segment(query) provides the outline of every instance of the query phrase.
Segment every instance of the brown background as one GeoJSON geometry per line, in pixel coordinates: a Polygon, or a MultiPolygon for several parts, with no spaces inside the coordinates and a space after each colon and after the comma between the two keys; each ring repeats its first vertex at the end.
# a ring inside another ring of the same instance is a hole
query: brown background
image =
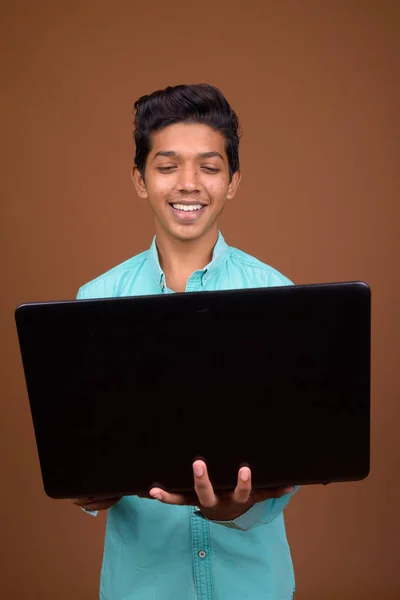
{"type": "Polygon", "coordinates": [[[134,195],[129,174],[131,158],[131,105],[139,95],[167,85],[207,81],[221,87],[238,113],[244,129],[241,151],[244,179],[240,192],[223,217],[222,228],[227,241],[273,265],[297,283],[365,279],[373,290],[372,471],[366,482],[302,489],[287,511],[287,525],[297,573],[298,600],[393,600],[399,597],[399,545],[398,405],[399,279],[399,72],[400,1],[301,1],[239,0],[192,3],[186,1],[15,2],[3,0],[0,10],[0,38],[3,73],[1,91],[1,380],[1,523],[0,598],[14,599],[94,600],[97,595],[105,519],[91,519],[66,502],[49,500],[43,492],[13,319],[14,307],[23,301],[73,298],[79,285],[150,245],[153,229],[149,210],[134,195]]]}

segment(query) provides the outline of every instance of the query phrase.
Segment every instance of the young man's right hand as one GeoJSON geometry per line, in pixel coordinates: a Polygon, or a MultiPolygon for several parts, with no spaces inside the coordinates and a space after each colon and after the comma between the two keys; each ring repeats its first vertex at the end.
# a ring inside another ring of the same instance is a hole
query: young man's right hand
{"type": "Polygon", "coordinates": [[[106,510],[110,508],[118,502],[122,497],[114,497],[112,498],[97,499],[95,498],[82,498],[73,500],[73,503],[79,507],[91,511],[97,511],[106,510]]]}

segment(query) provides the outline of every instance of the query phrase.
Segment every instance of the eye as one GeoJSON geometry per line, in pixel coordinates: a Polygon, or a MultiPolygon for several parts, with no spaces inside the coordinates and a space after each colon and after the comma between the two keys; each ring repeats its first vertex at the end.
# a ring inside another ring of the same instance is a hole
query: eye
{"type": "Polygon", "coordinates": [[[156,169],[158,169],[158,171],[165,173],[170,172],[176,168],[177,167],[173,165],[171,166],[160,166],[156,169]]]}
{"type": "Polygon", "coordinates": [[[219,168],[207,166],[202,166],[202,169],[206,172],[212,174],[218,173],[220,170],[219,168]]]}

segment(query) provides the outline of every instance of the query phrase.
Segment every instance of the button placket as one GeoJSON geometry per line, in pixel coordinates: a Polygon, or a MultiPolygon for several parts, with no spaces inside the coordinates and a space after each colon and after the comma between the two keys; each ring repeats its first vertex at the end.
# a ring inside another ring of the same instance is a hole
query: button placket
{"type": "Polygon", "coordinates": [[[186,287],[186,292],[195,291],[201,291],[202,287],[202,283],[203,271],[195,271],[189,278],[186,287]]]}
{"type": "Polygon", "coordinates": [[[196,513],[198,511],[191,509],[191,516],[192,545],[193,557],[193,562],[195,581],[196,592],[198,600],[213,600],[214,598],[212,579],[211,563],[210,544],[210,534],[209,523],[205,520],[199,518],[196,513]]]}
{"type": "Polygon", "coordinates": [[[166,291],[165,277],[163,273],[160,278],[160,288],[162,293],[165,293],[166,291]]]}

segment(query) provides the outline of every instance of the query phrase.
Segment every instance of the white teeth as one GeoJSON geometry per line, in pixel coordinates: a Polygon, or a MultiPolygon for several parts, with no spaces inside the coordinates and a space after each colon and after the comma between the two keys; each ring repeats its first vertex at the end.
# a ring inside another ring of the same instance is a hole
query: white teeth
{"type": "Polygon", "coordinates": [[[203,208],[203,206],[199,204],[195,205],[189,205],[181,204],[177,203],[172,205],[174,209],[179,210],[186,212],[190,212],[199,210],[203,208]]]}

